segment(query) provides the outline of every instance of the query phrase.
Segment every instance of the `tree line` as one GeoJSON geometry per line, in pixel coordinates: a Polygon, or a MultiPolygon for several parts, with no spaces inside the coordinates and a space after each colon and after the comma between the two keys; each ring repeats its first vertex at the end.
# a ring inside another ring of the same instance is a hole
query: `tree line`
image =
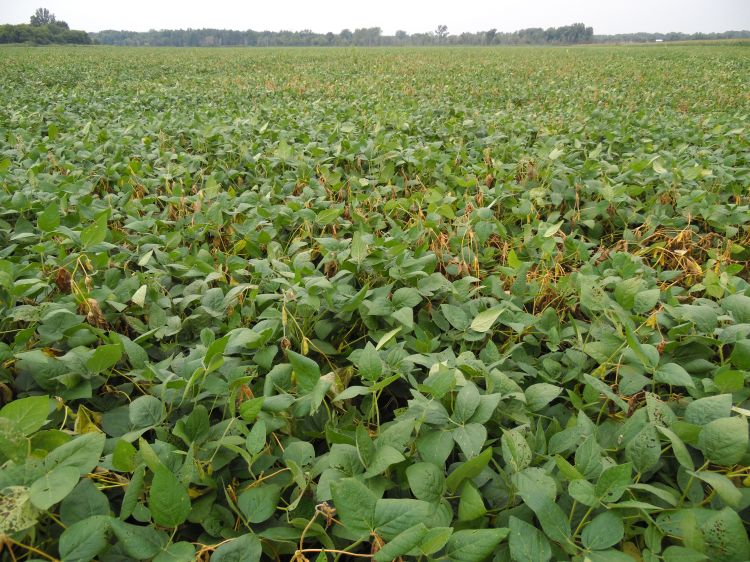
{"type": "Polygon", "coordinates": [[[65,21],[57,20],[55,15],[45,8],[39,8],[30,18],[30,24],[8,25],[10,24],[0,25],[0,43],[22,43],[45,44],[92,44],[92,39],[85,31],[71,30],[65,21]]]}
{"type": "Polygon", "coordinates": [[[494,28],[485,31],[450,34],[447,25],[439,25],[434,31],[410,34],[400,29],[393,35],[385,35],[380,27],[358,28],[353,31],[345,29],[338,33],[317,33],[310,30],[294,31],[269,31],[210,29],[153,30],[142,32],[107,30],[88,34],[83,31],[71,30],[66,22],[59,20],[45,8],[40,8],[31,16],[29,24],[11,25],[0,25],[0,43],[69,44],[97,44],[119,46],[164,46],[187,47],[236,46],[402,46],[455,45],[568,45],[596,43],[672,41],[750,38],[750,31],[730,31],[722,33],[636,33],[612,35],[595,35],[593,28],[582,23],[546,28],[531,28],[510,32],[501,32],[494,28]]]}
{"type": "Polygon", "coordinates": [[[690,34],[678,32],[660,33],[649,33],[645,32],[621,34],[603,35],[594,35],[594,42],[609,43],[647,42],[662,41],[668,42],[677,41],[706,41],[730,39],[746,39],[750,38],[750,30],[737,30],[733,31],[706,33],[696,33],[690,34]]]}
{"type": "Polygon", "coordinates": [[[258,46],[262,47],[283,46],[409,46],[454,45],[571,45],[577,44],[670,41],[735,39],[750,38],[750,30],[731,31],[720,33],[638,33],[611,35],[595,35],[593,28],[582,23],[575,23],[570,25],[547,28],[531,28],[510,32],[501,32],[496,29],[470,33],[450,34],[446,25],[440,25],[435,31],[411,34],[401,30],[392,35],[384,35],[380,27],[360,28],[353,30],[345,29],[338,33],[316,33],[310,30],[294,31],[247,31],[212,29],[154,30],[143,32],[119,31],[109,30],[90,34],[95,43],[107,45],[134,46],[180,46],[184,47],[225,46],[258,46]]]}
{"type": "Polygon", "coordinates": [[[294,31],[246,31],[211,29],[152,30],[147,32],[115,31],[109,30],[90,34],[97,43],[108,45],[153,46],[358,46],[452,45],[552,44],[576,44],[592,42],[594,30],[581,22],[570,25],[546,29],[536,28],[507,33],[499,32],[495,29],[481,32],[450,35],[446,25],[439,25],[435,31],[409,34],[401,29],[393,35],[385,35],[380,27],[358,28],[353,30],[345,29],[338,33],[316,33],[310,30],[294,31]]]}

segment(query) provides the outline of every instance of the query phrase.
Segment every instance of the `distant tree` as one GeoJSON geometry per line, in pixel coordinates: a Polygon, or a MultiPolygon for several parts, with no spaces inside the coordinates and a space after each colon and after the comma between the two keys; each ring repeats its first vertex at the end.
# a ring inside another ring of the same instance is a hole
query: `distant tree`
{"type": "Polygon", "coordinates": [[[60,25],[60,21],[43,25],[20,24],[16,25],[0,25],[0,43],[22,43],[45,44],[91,44],[91,38],[86,32],[80,31],[70,30],[67,25],[60,25]]]}
{"type": "Polygon", "coordinates": [[[56,19],[55,15],[50,12],[47,8],[38,8],[35,12],[30,18],[30,24],[33,26],[40,26],[45,25],[52,24],[56,23],[56,19]]]}
{"type": "Polygon", "coordinates": [[[496,34],[497,34],[497,28],[493,28],[485,32],[485,40],[486,44],[491,44],[494,42],[496,34]]]}
{"type": "Polygon", "coordinates": [[[476,34],[467,32],[463,32],[458,37],[454,37],[452,43],[466,45],[478,44],[477,35],[481,36],[481,34],[476,34]]]}
{"type": "Polygon", "coordinates": [[[340,32],[339,36],[340,44],[346,45],[350,44],[353,38],[353,36],[352,32],[348,29],[344,29],[340,32]]]}
{"type": "Polygon", "coordinates": [[[402,30],[397,30],[395,34],[395,37],[398,43],[404,43],[406,42],[408,38],[408,34],[406,31],[402,30]]]}
{"type": "Polygon", "coordinates": [[[352,39],[355,44],[360,46],[368,44],[367,39],[368,41],[368,34],[366,28],[355,28],[355,29],[352,35],[352,39]]]}
{"type": "Polygon", "coordinates": [[[373,27],[371,28],[356,28],[353,34],[353,40],[356,45],[363,46],[368,46],[379,45],[382,33],[382,29],[379,27],[373,27]]]}
{"type": "Polygon", "coordinates": [[[441,25],[443,24],[437,26],[437,28],[435,32],[436,37],[437,37],[439,42],[443,42],[444,40],[448,35],[448,29],[447,25],[441,25]]]}

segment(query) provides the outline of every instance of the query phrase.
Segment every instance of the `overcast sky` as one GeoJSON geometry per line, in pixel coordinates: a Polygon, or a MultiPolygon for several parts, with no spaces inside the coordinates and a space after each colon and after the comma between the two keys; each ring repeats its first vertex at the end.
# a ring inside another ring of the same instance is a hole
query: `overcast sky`
{"type": "Polygon", "coordinates": [[[580,22],[593,26],[596,34],[606,34],[648,31],[712,32],[750,28],[750,0],[407,0],[247,0],[243,1],[217,0],[0,0],[0,23],[23,23],[42,4],[73,28],[94,31],[106,29],[123,29],[139,31],[168,28],[212,28],[270,30],[294,30],[309,29],[320,32],[378,26],[388,35],[402,28],[410,33],[434,30],[438,24],[446,24],[451,33],[486,30],[494,27],[501,31],[512,31],[528,27],[548,27],[580,22]]]}

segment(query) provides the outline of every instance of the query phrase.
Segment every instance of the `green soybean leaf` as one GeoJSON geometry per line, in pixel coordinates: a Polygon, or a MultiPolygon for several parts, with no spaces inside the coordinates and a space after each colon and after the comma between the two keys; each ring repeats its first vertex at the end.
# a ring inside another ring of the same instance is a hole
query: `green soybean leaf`
{"type": "Polygon", "coordinates": [[[476,410],[480,403],[481,399],[480,394],[476,386],[472,383],[467,381],[466,383],[457,394],[452,416],[453,420],[460,424],[469,420],[476,410]]]}
{"type": "Polygon", "coordinates": [[[586,480],[582,479],[578,479],[571,482],[568,487],[568,492],[573,499],[584,505],[591,507],[598,505],[599,499],[594,485],[586,480]]]}
{"type": "Polygon", "coordinates": [[[258,420],[253,426],[248,434],[245,442],[245,446],[249,453],[252,455],[258,454],[265,447],[266,441],[266,435],[267,431],[265,422],[262,420],[258,420]]]}
{"type": "Polygon", "coordinates": [[[64,499],[60,505],[60,518],[64,524],[69,526],[80,521],[96,515],[110,515],[110,510],[109,501],[106,495],[97,488],[93,481],[88,478],[83,478],[78,483],[70,494],[64,499]]]}
{"type": "Polygon", "coordinates": [[[732,417],[714,420],[703,427],[698,438],[698,445],[708,460],[714,463],[727,466],[739,462],[747,452],[748,444],[748,424],[746,419],[742,417],[732,417]]]}
{"type": "Polygon", "coordinates": [[[298,389],[303,394],[308,394],[313,391],[320,377],[320,370],[318,364],[309,358],[292,351],[288,351],[288,355],[296,376],[298,389]]]}
{"type": "Polygon", "coordinates": [[[95,351],[92,357],[88,360],[87,365],[88,369],[95,373],[99,373],[107,370],[116,365],[122,356],[122,346],[118,344],[108,344],[99,346],[95,351]]]}
{"type": "Polygon", "coordinates": [[[464,481],[461,486],[460,493],[460,497],[458,509],[458,521],[471,521],[480,517],[484,516],[487,510],[481,495],[475,486],[469,481],[464,481]]]}
{"type": "Polygon", "coordinates": [[[245,421],[250,422],[254,422],[262,409],[264,401],[264,397],[252,398],[243,402],[240,407],[240,414],[245,421]]]}
{"type": "Polygon", "coordinates": [[[190,542],[181,541],[169,545],[153,559],[153,562],[192,562],[195,558],[195,548],[190,542]]]}
{"type": "Polygon", "coordinates": [[[392,465],[400,463],[405,460],[404,455],[390,445],[383,445],[376,448],[372,457],[372,459],[365,473],[365,477],[372,477],[383,473],[391,467],[392,465]]]}
{"type": "Polygon", "coordinates": [[[750,297],[743,294],[734,294],[728,296],[721,301],[721,305],[723,309],[730,313],[737,323],[750,323],[750,297]]]}
{"type": "Polygon", "coordinates": [[[419,523],[427,520],[434,514],[436,510],[434,505],[424,501],[406,498],[393,499],[388,497],[376,501],[373,521],[375,526],[374,530],[380,536],[387,540],[391,540],[401,533],[419,523]]]}
{"type": "Polygon", "coordinates": [[[237,501],[239,509],[250,523],[262,523],[271,518],[276,510],[279,500],[281,492],[281,486],[274,484],[262,484],[262,485],[252,488],[240,494],[237,501]]]}
{"type": "Polygon", "coordinates": [[[372,344],[368,342],[365,347],[360,352],[358,356],[357,365],[360,376],[364,379],[370,381],[376,381],[383,374],[383,367],[381,359],[378,352],[372,344]]]}
{"type": "Polygon", "coordinates": [[[605,502],[615,502],[620,499],[628,487],[632,482],[631,478],[632,466],[629,462],[624,464],[612,466],[604,470],[595,485],[595,491],[598,498],[605,502]]]}
{"type": "Polygon", "coordinates": [[[221,318],[226,308],[224,291],[217,286],[206,291],[201,299],[201,303],[202,307],[209,316],[215,318],[221,318]]]}
{"type": "Polygon", "coordinates": [[[685,410],[685,421],[694,424],[703,426],[715,420],[730,417],[732,405],[732,394],[720,394],[720,395],[704,397],[690,402],[685,410]]]}
{"type": "Polygon", "coordinates": [[[477,423],[468,423],[453,430],[453,438],[467,459],[471,459],[475,457],[480,453],[487,438],[487,431],[484,425],[477,423]]]}
{"type": "Polygon", "coordinates": [[[694,388],[695,384],[692,378],[683,367],[674,363],[667,363],[658,367],[654,376],[654,380],[674,386],[680,386],[688,388],[694,388]]]}
{"type": "Polygon", "coordinates": [[[49,397],[45,395],[40,396],[33,396],[15,400],[3,406],[0,410],[0,417],[10,420],[13,424],[15,430],[25,435],[30,435],[43,427],[47,420],[50,407],[49,397]]]}
{"type": "Polygon", "coordinates": [[[547,562],[552,556],[551,548],[548,541],[540,531],[531,525],[511,515],[509,522],[509,533],[508,537],[511,557],[516,562],[547,562]]]}
{"type": "Polygon", "coordinates": [[[126,488],[122,502],[119,517],[122,521],[131,516],[137,505],[139,498],[144,486],[145,474],[146,468],[144,464],[137,467],[133,473],[129,483],[126,488]]]}
{"type": "Polygon", "coordinates": [[[44,232],[51,232],[57,228],[60,224],[60,214],[57,202],[53,202],[46,207],[44,211],[39,214],[37,218],[37,226],[44,232]]]}
{"type": "Polygon", "coordinates": [[[626,457],[632,463],[633,467],[637,472],[642,473],[646,472],[655,467],[659,461],[661,454],[661,446],[655,426],[648,424],[638,434],[629,441],[626,447],[626,457]]]}
{"type": "Polygon", "coordinates": [[[503,307],[494,307],[479,313],[472,321],[470,327],[474,332],[484,333],[488,332],[497,319],[503,312],[506,309],[503,307]]]}
{"type": "Polygon", "coordinates": [[[128,408],[128,416],[131,426],[137,429],[148,428],[157,425],[162,421],[166,414],[165,406],[163,402],[154,396],[146,395],[137,398],[132,401],[128,408]]]}
{"type": "Polygon", "coordinates": [[[42,510],[47,510],[53,505],[61,501],[74,489],[80,478],[79,470],[73,466],[58,466],[34,482],[29,489],[30,498],[32,503],[38,508],[42,510]]]}
{"type": "Polygon", "coordinates": [[[262,554],[262,546],[260,540],[253,533],[249,533],[236,538],[232,539],[219,546],[213,553],[211,557],[211,562],[260,562],[262,554]]]}
{"type": "Polygon", "coordinates": [[[700,528],[704,543],[703,552],[711,559],[732,562],[739,562],[747,559],[747,554],[750,550],[750,544],[745,526],[736,511],[727,507],[712,515],[700,528]]]}
{"type": "Polygon", "coordinates": [[[454,493],[463,480],[473,478],[479,474],[488,464],[492,456],[492,449],[488,447],[478,455],[472,459],[460,464],[457,468],[450,473],[446,479],[447,489],[454,493]]]}
{"type": "Polygon", "coordinates": [[[373,559],[377,562],[390,562],[405,554],[415,548],[425,536],[428,531],[427,527],[422,523],[418,524],[405,530],[383,546],[375,555],[373,559]]]}
{"type": "Polygon", "coordinates": [[[616,513],[612,511],[606,511],[593,518],[584,528],[582,532],[581,537],[584,547],[594,550],[601,550],[606,549],[618,543],[623,539],[624,533],[624,525],[621,517],[616,513]]]}
{"type": "Polygon", "coordinates": [[[501,444],[503,459],[512,472],[517,472],[527,467],[531,463],[532,457],[532,453],[531,449],[520,430],[504,430],[501,440],[501,444]]]}
{"type": "Polygon", "coordinates": [[[612,549],[609,550],[591,551],[586,554],[586,559],[592,562],[629,562],[634,559],[629,555],[623,552],[612,549]]]}
{"type": "Polygon", "coordinates": [[[362,482],[352,478],[346,478],[332,483],[331,488],[334,503],[341,521],[349,530],[356,534],[367,535],[375,528],[375,509],[377,498],[362,482]]]}
{"type": "Polygon", "coordinates": [[[497,545],[509,535],[509,530],[506,528],[498,528],[494,529],[473,529],[461,530],[454,532],[448,540],[445,550],[447,558],[452,562],[480,562],[495,551],[497,545]]]}
{"type": "Polygon", "coordinates": [[[88,433],[78,436],[50,452],[44,460],[45,467],[50,471],[57,467],[72,467],[76,468],[81,476],[91,471],[98,463],[104,447],[105,439],[105,435],[101,433],[88,433]]]}
{"type": "Polygon", "coordinates": [[[460,331],[464,331],[470,326],[469,317],[463,309],[457,306],[445,303],[440,305],[440,311],[453,328],[460,331]]]}
{"type": "Polygon", "coordinates": [[[410,465],[406,469],[406,475],[411,491],[415,498],[426,501],[433,502],[437,502],[443,495],[446,486],[444,473],[442,469],[433,464],[425,462],[421,462],[410,465]]]}
{"type": "Polygon", "coordinates": [[[434,527],[429,529],[418,545],[418,549],[423,555],[428,556],[437,552],[443,548],[452,534],[453,530],[451,527],[434,527]]]}
{"type": "Polygon", "coordinates": [[[724,502],[731,507],[737,508],[742,500],[742,492],[735,486],[731,480],[724,475],[717,472],[701,471],[689,473],[710,485],[724,502]]]}
{"type": "Polygon", "coordinates": [[[168,527],[176,527],[185,521],[190,511],[191,503],[186,488],[180,483],[175,475],[165,467],[160,467],[154,475],[149,493],[149,508],[155,522],[160,525],[168,527]]]}
{"type": "Polygon", "coordinates": [[[548,537],[554,541],[564,544],[568,542],[571,537],[571,533],[570,524],[567,516],[557,504],[556,502],[547,495],[538,490],[533,491],[522,494],[524,501],[532,510],[538,518],[544,532],[548,537]]]}
{"type": "Polygon", "coordinates": [[[672,446],[672,450],[675,457],[681,466],[688,470],[694,470],[694,463],[683,441],[671,430],[665,427],[657,426],[657,430],[668,438],[672,446]]]}
{"type": "Polygon", "coordinates": [[[108,232],[107,224],[108,222],[108,211],[99,215],[93,223],[86,227],[81,231],[80,238],[81,243],[84,248],[88,248],[104,241],[108,232]]]}
{"type": "Polygon", "coordinates": [[[108,538],[111,517],[100,515],[96,515],[77,522],[67,527],[59,538],[59,548],[61,559],[65,562],[88,562],[92,560],[108,546],[108,538]]]}
{"type": "Polygon", "coordinates": [[[373,461],[376,453],[376,448],[367,430],[363,425],[359,425],[356,429],[355,434],[355,441],[360,460],[365,467],[369,467],[373,461]]]}
{"type": "Polygon", "coordinates": [[[535,412],[543,409],[562,392],[562,388],[546,383],[538,383],[528,387],[524,392],[526,397],[527,405],[531,412],[535,412]]]}
{"type": "Polygon", "coordinates": [[[633,306],[633,311],[639,314],[644,314],[654,309],[659,301],[661,294],[660,290],[657,287],[656,289],[642,290],[635,295],[633,306]]]}
{"type": "Polygon", "coordinates": [[[134,292],[130,299],[132,303],[138,306],[142,307],[144,306],[147,294],[147,285],[143,284],[134,292]]]}
{"type": "Polygon", "coordinates": [[[148,526],[143,526],[126,523],[118,519],[111,519],[111,528],[126,554],[138,560],[149,559],[154,557],[166,546],[169,539],[167,534],[152,527],[148,526]]]}

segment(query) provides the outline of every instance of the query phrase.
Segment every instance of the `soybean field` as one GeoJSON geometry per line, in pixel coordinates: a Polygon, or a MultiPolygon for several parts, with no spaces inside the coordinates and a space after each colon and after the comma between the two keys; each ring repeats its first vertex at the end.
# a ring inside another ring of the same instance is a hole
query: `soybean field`
{"type": "Polygon", "coordinates": [[[0,558],[4,561],[270,561],[623,562],[741,562],[750,559],[750,445],[750,45],[732,44],[552,47],[200,49],[78,47],[0,48],[0,558]]]}

